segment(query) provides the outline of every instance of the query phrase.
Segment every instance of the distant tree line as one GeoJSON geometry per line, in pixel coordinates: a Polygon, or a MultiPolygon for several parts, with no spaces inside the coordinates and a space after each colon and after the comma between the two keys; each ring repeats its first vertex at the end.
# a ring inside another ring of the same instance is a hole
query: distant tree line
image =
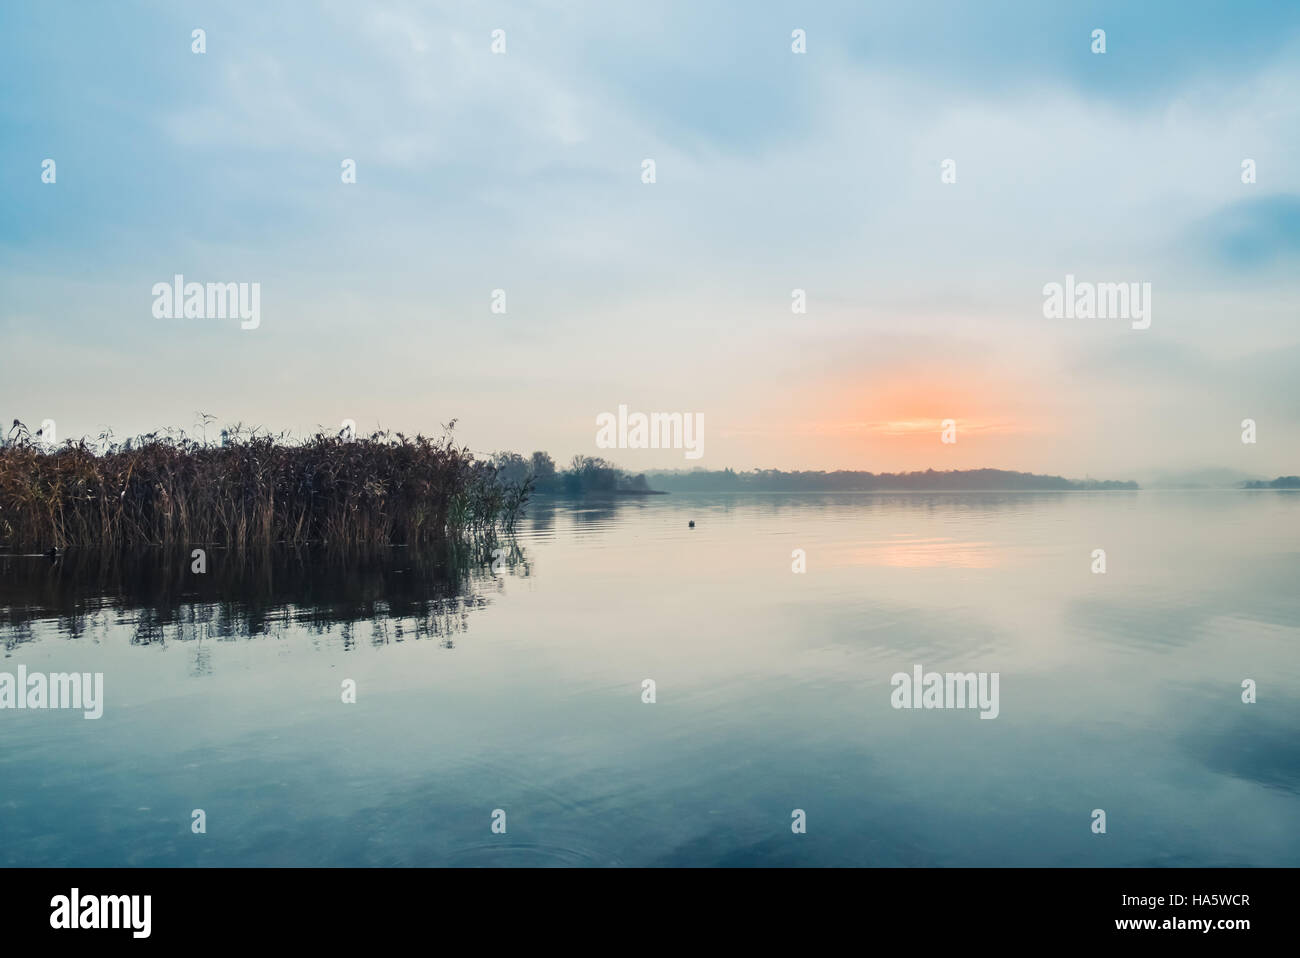
{"type": "Polygon", "coordinates": [[[649,473],[648,479],[657,490],[687,492],[734,491],[780,491],[803,492],[896,490],[904,491],[945,490],[1131,490],[1139,488],[1137,482],[1102,480],[1072,480],[1061,477],[993,469],[953,470],[879,474],[862,471],[801,471],[787,472],[776,469],[744,471],[726,469],[718,471],[696,470],[649,473]]]}
{"type": "Polygon", "coordinates": [[[567,469],[558,469],[552,457],[548,453],[537,451],[528,458],[513,452],[497,452],[490,458],[499,478],[505,486],[519,486],[531,480],[531,490],[543,494],[581,495],[591,493],[620,494],[647,494],[651,492],[645,474],[631,475],[603,458],[575,455],[571,460],[567,469]]]}
{"type": "Polygon", "coordinates": [[[1289,489],[1300,488],[1300,476],[1282,476],[1270,481],[1248,481],[1242,484],[1245,489],[1289,489]]]}
{"type": "Polygon", "coordinates": [[[654,492],[775,492],[975,490],[992,491],[1039,490],[1138,490],[1137,482],[1087,479],[1074,481],[1063,477],[993,469],[954,470],[899,473],[874,473],[862,471],[784,471],[772,469],[747,471],[723,470],[657,471],[633,475],[602,458],[574,455],[567,468],[558,468],[549,453],[535,451],[529,458],[513,452],[497,452],[490,460],[504,486],[529,484],[536,493],[579,495],[588,493],[643,494],[654,492]]]}

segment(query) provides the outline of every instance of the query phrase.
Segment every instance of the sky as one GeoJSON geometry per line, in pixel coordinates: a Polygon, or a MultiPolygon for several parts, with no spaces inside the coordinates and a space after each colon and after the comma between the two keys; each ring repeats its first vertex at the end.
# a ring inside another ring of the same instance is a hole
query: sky
{"type": "Polygon", "coordinates": [[[301,434],[342,424],[439,435],[447,422],[471,449],[601,455],[627,468],[935,469],[990,467],[1115,480],[1215,467],[1264,477],[1300,471],[1300,4],[1256,2],[1042,3],[462,2],[7,4],[0,8],[0,408],[2,421],[56,422],[58,439],[195,427],[198,415],[301,434]],[[260,321],[155,316],[153,287],[179,274],[188,281],[259,283],[260,321]],[[598,448],[596,418],[619,409],[703,416],[704,451],[598,448]],[[1122,318],[1044,317],[1045,285],[1089,282],[1151,284],[1149,328],[1122,318]],[[1242,443],[1242,420],[1256,421],[1256,443],[1242,443]],[[941,441],[943,420],[954,420],[956,442],[941,441]],[[194,53],[193,29],[205,30],[205,53],[194,53]],[[44,160],[55,160],[55,182],[42,182],[44,160]]]}

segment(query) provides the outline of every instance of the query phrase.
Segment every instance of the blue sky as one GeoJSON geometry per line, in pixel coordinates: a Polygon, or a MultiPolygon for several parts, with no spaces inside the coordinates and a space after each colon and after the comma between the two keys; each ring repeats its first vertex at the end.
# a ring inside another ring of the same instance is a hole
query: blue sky
{"type": "MultiPolygon", "coordinates": [[[[61,437],[193,425],[196,410],[281,430],[356,422],[429,433],[453,417],[472,448],[594,454],[595,416],[618,407],[704,413],[706,467],[915,468],[988,466],[1121,477],[1216,465],[1264,475],[1300,471],[1300,310],[1300,5],[1276,3],[1009,4],[464,3],[8,4],[0,14],[0,417],[57,421],[61,437]],[[192,280],[260,282],[263,320],[257,331],[216,320],[156,320],[150,288],[179,272],[192,280]],[[1153,284],[1153,325],[1043,319],[1041,288],[1065,277],[1153,284]],[[879,426],[946,415],[972,426],[953,447],[879,426]],[[791,315],[791,289],[808,290],[809,313],[791,315]],[[1244,417],[1260,423],[1256,446],[1238,441],[1244,417]],[[357,160],[357,184],[340,183],[342,159],[357,160]],[[808,53],[790,53],[792,29],[806,30],[808,53]],[[1090,52],[1092,29],[1106,29],[1107,53],[1090,52]],[[939,182],[943,159],[957,161],[957,183],[939,182]],[[506,30],[507,54],[491,54],[492,30],[506,30]],[[1241,183],[1242,159],[1256,160],[1258,182],[1241,183]],[[193,28],[207,31],[207,53],[191,53],[193,28]],[[496,288],[507,290],[506,315],[488,309],[496,288]],[[40,182],[44,158],[57,161],[57,183],[40,182]],[[657,183],[639,179],[645,157],[657,162],[657,183]]],[[[679,454],[624,449],[611,457],[632,468],[686,465],[679,454]]]]}

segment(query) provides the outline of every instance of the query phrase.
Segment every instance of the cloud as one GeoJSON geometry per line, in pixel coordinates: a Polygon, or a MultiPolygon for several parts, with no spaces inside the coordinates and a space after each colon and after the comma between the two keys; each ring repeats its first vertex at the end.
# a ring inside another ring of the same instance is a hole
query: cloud
{"type": "MultiPolygon", "coordinates": [[[[884,436],[896,424],[948,418],[989,427],[1022,466],[1063,473],[1110,456],[1124,462],[1194,454],[1210,446],[1241,401],[1279,418],[1293,411],[1295,257],[1300,245],[1299,11],[1251,2],[1230,15],[1175,3],[1102,3],[1083,13],[1056,4],[794,5],[677,3],[327,4],[307,8],[245,7],[207,11],[208,54],[189,53],[190,12],[166,7],[78,10],[12,4],[0,12],[0,67],[11,95],[0,102],[0,181],[7,214],[0,222],[0,351],[13,352],[33,325],[66,345],[58,392],[35,371],[17,369],[0,388],[4,405],[49,406],[98,424],[113,384],[85,350],[120,349],[154,372],[147,388],[111,399],[119,430],[187,420],[197,406],[256,421],[336,421],[333,400],[363,407],[345,414],[414,431],[459,413],[485,448],[516,442],[566,455],[587,449],[592,415],[628,399],[645,408],[717,409],[717,429],[749,440],[741,466],[792,454],[781,438],[823,422],[884,436]],[[261,281],[266,307],[256,343],[197,326],[150,324],[148,287],[174,274],[261,281]],[[1156,314],[1149,332],[1043,320],[1041,287],[1070,273],[1096,281],[1152,281],[1156,314]],[[1202,420],[1155,445],[1139,410],[1181,406],[1202,420]],[[60,184],[44,188],[33,171],[46,154],[60,159],[60,184]],[[1108,53],[1087,52],[1092,27],[1108,29],[1108,53]],[[508,314],[486,311],[493,288],[508,289],[508,314]],[[311,380],[342,384],[339,400],[311,394],[311,380]],[[1239,182],[1242,157],[1258,160],[1260,183],[1239,182]],[[358,161],[357,186],[339,183],[342,158],[358,161]],[[792,28],[808,30],[808,54],[790,53],[792,28]],[[807,290],[808,314],[790,313],[793,288],[807,290]],[[490,32],[507,30],[508,54],[491,54],[490,32]],[[645,157],[657,160],[658,183],[639,182],[645,157]],[[957,183],[939,182],[943,159],[957,161],[957,183]]],[[[826,467],[853,450],[828,439],[798,449],[826,467]]]]}
{"type": "Polygon", "coordinates": [[[1193,234],[1214,261],[1234,270],[1251,273],[1279,264],[1287,264],[1294,268],[1296,259],[1300,256],[1300,194],[1274,194],[1240,200],[1226,205],[1197,223],[1193,234]]]}

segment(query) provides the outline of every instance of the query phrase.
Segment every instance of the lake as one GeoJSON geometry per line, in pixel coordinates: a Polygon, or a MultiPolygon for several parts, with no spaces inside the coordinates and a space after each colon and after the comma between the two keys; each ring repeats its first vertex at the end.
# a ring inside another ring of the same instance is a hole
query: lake
{"type": "Polygon", "coordinates": [[[248,558],[210,550],[205,574],[192,573],[190,555],[151,554],[113,563],[89,556],[0,556],[0,673],[103,673],[103,717],[87,721],[79,710],[0,709],[0,862],[6,866],[455,865],[1251,866],[1300,864],[1300,495],[1284,492],[1147,492],[698,495],[533,503],[506,551],[449,559],[390,552],[353,559],[310,554],[248,558]],[[923,672],[998,674],[996,719],[973,708],[895,708],[893,675],[923,672]]]}

